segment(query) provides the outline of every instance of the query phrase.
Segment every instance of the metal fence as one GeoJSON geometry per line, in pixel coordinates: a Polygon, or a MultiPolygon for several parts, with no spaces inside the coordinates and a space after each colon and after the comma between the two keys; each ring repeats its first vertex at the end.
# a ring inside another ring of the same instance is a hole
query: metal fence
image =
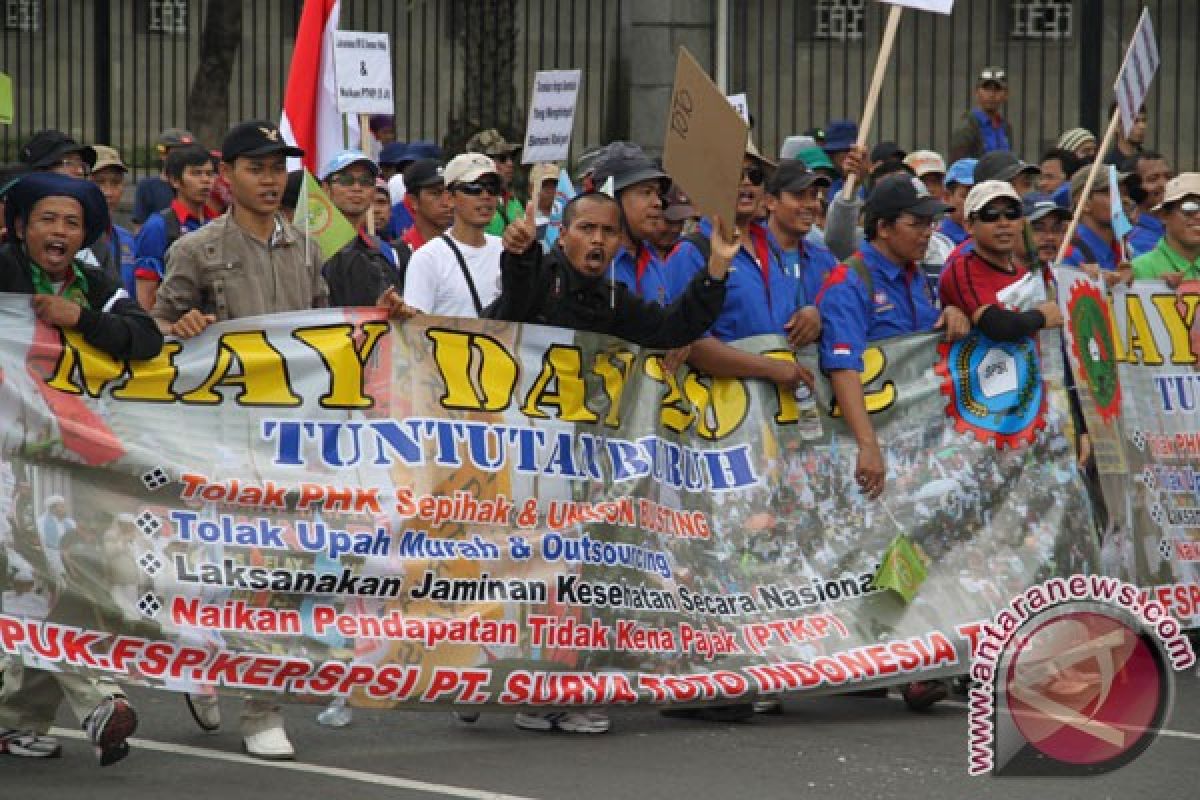
{"type": "MultiPolygon", "coordinates": [[[[398,138],[448,140],[480,115],[520,133],[533,74],[538,69],[581,68],[585,71],[572,151],[627,134],[627,91],[648,63],[646,53],[622,52],[621,0],[342,0],[341,28],[386,31],[392,38],[398,138]],[[503,62],[512,92],[494,91],[503,75],[479,75],[477,50],[495,43],[511,41],[503,62]]],[[[1081,124],[1100,134],[1104,126],[1118,64],[1142,6],[1141,0],[959,0],[952,16],[906,12],[883,93],[874,139],[894,139],[907,148],[930,147],[944,151],[959,116],[971,103],[974,76],[983,65],[1002,65],[1009,71],[1011,92],[1008,114],[1015,127],[1015,147],[1028,158],[1035,158],[1064,130],[1081,124]]],[[[0,68],[14,77],[16,124],[0,128],[0,159],[11,160],[32,131],[57,127],[83,141],[113,144],[142,170],[153,165],[152,148],[157,131],[186,122],[187,91],[199,64],[201,27],[212,0],[1,0],[0,68]]],[[[775,152],[785,136],[834,118],[859,116],[881,33],[884,7],[873,0],[710,0],[728,12],[729,92],[747,91],[760,146],[775,152]]],[[[1192,0],[1149,0],[1163,62],[1149,98],[1150,144],[1164,151],[1178,169],[1200,167],[1200,61],[1192,53],[1200,35],[1200,4],[1192,0]]],[[[230,119],[278,118],[302,0],[242,0],[241,39],[228,97],[230,119]]],[[[699,3],[674,0],[671,8],[689,6],[689,26],[699,3]]]]}
{"type": "MultiPolygon", "coordinates": [[[[984,65],[1004,66],[1010,77],[1008,116],[1014,125],[1015,150],[1034,160],[1067,129],[1082,125],[1103,136],[1114,79],[1142,6],[1148,6],[1156,26],[1162,63],[1148,102],[1149,131],[1147,143],[1163,151],[1178,169],[1200,167],[1200,104],[1197,97],[1200,69],[1194,46],[1200,39],[1200,2],[1185,0],[958,0],[951,16],[907,11],[904,15],[878,110],[874,141],[891,139],[910,149],[928,147],[944,153],[962,112],[971,106],[974,78],[984,65]]],[[[747,91],[757,139],[766,150],[775,151],[786,136],[840,117],[859,117],[882,33],[886,6],[869,0],[739,0],[731,5],[729,92],[747,91]]]]}
{"type": "MultiPolygon", "coordinates": [[[[4,14],[0,31],[0,69],[14,77],[15,124],[0,127],[0,160],[14,160],[20,145],[39,128],[58,128],[85,142],[113,144],[140,170],[153,166],[153,144],[160,129],[185,125],[188,90],[199,64],[201,31],[210,0],[1,0],[4,14]]],[[[505,107],[484,108],[487,117],[521,133],[530,88],[536,69],[584,68],[573,150],[616,137],[614,109],[620,53],[619,23],[621,0],[497,0],[491,2],[452,0],[341,0],[341,29],[383,31],[391,34],[398,139],[446,139],[455,119],[466,125],[487,100],[479,80],[469,81],[469,46],[494,30],[507,30],[514,40],[510,58],[514,100],[505,107]],[[492,9],[492,15],[471,13],[481,5],[492,9]]],[[[279,118],[302,0],[243,0],[242,32],[229,93],[229,119],[279,118]]]]}

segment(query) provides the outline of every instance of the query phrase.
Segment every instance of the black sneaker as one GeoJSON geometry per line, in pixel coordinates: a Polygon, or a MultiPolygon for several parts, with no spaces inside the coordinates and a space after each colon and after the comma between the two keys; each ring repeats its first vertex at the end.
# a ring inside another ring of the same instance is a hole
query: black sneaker
{"type": "Polygon", "coordinates": [[[902,692],[902,696],[906,704],[911,711],[923,711],[927,710],[940,701],[946,698],[948,693],[945,682],[938,680],[912,682],[905,686],[902,692]]]}
{"type": "Polygon", "coordinates": [[[114,696],[105,699],[90,713],[81,726],[95,749],[100,766],[105,767],[124,759],[129,753],[130,749],[126,741],[136,730],[138,722],[137,714],[124,696],[114,696]]]}

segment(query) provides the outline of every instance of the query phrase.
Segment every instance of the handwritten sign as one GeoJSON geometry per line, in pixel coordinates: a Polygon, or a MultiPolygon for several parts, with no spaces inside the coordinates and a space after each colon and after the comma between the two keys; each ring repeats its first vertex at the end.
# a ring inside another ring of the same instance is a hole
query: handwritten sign
{"type": "Polygon", "coordinates": [[[334,45],[334,64],[339,112],[361,114],[393,114],[394,102],[389,37],[388,33],[336,31],[334,45]]]}
{"type": "Polygon", "coordinates": [[[558,70],[554,71],[538,71],[535,75],[532,96],[523,149],[522,163],[527,164],[567,160],[573,125],[573,121],[581,78],[581,70],[558,70]]]}

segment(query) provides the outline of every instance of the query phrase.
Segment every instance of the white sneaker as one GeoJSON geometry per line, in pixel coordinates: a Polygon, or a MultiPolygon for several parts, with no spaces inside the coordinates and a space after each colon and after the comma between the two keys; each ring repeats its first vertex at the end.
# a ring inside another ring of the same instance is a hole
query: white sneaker
{"type": "Polygon", "coordinates": [[[295,758],[295,751],[285,731],[283,717],[277,710],[262,712],[255,712],[243,715],[241,726],[244,750],[252,757],[268,760],[291,760],[295,758]]]}
{"type": "Polygon", "coordinates": [[[526,730],[546,732],[556,730],[566,732],[595,734],[609,732],[611,722],[603,711],[564,711],[538,714],[524,713],[517,713],[514,720],[516,727],[526,730]]]}
{"type": "Polygon", "coordinates": [[[57,739],[47,735],[39,734],[31,730],[23,731],[15,729],[0,728],[0,754],[5,754],[22,757],[39,758],[56,758],[61,757],[62,749],[57,739]]]}
{"type": "Polygon", "coordinates": [[[193,719],[201,730],[207,733],[214,734],[220,730],[222,720],[218,698],[215,694],[185,694],[185,701],[193,719]]]}

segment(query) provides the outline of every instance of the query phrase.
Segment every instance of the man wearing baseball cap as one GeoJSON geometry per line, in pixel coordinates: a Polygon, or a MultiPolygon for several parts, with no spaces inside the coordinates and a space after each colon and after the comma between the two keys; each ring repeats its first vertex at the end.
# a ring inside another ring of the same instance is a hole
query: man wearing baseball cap
{"type": "Polygon", "coordinates": [[[503,249],[500,238],[486,232],[496,212],[496,202],[504,193],[502,181],[491,158],[479,153],[466,153],[455,157],[444,168],[442,177],[453,206],[453,222],[449,230],[424,244],[412,256],[405,276],[404,299],[409,306],[423,313],[440,316],[478,318],[500,293],[500,259],[503,249]]]}
{"type": "Polygon", "coordinates": [[[965,158],[952,163],[945,175],[943,198],[952,208],[947,212],[937,231],[944,235],[956,246],[962,244],[969,236],[964,226],[965,220],[963,212],[966,197],[975,182],[974,175],[977,159],[965,158]]]}
{"type": "Polygon", "coordinates": [[[171,150],[178,147],[198,144],[192,133],[181,128],[167,128],[160,133],[156,141],[155,150],[162,167],[159,175],[147,176],[138,181],[135,191],[134,206],[132,218],[135,234],[153,213],[164,210],[170,206],[174,198],[174,193],[165,173],[166,158],[171,150]]]}
{"type": "Polygon", "coordinates": [[[371,306],[390,288],[399,292],[403,287],[403,272],[394,249],[367,230],[367,215],[371,210],[379,169],[373,161],[360,151],[348,150],[337,153],[322,169],[320,177],[330,201],[357,231],[357,236],[326,261],[321,271],[329,287],[330,305],[337,307],[352,307],[371,306]]]}
{"type": "Polygon", "coordinates": [[[949,158],[951,162],[964,158],[979,158],[987,153],[999,150],[1011,150],[1014,139],[1011,124],[1003,117],[1002,110],[1008,98],[1008,77],[1005,68],[996,66],[987,66],[980,71],[975,87],[976,106],[964,113],[959,126],[952,134],[949,150],[949,158]]]}
{"type": "Polygon", "coordinates": [[[469,139],[465,147],[466,153],[477,153],[485,155],[492,159],[496,173],[501,181],[503,195],[497,198],[497,211],[486,230],[489,234],[500,236],[510,222],[521,218],[524,214],[524,206],[511,191],[515,174],[516,154],[522,149],[520,144],[508,142],[498,130],[493,128],[478,132],[469,139]]]}
{"type": "Polygon", "coordinates": [[[944,307],[957,307],[988,337],[997,341],[1014,342],[1035,334],[1045,328],[1062,326],[1062,318],[1057,302],[1047,300],[1042,276],[1030,273],[1016,258],[1016,250],[1022,235],[1023,208],[1021,196],[1006,181],[992,180],[976,184],[968,195],[964,209],[968,228],[974,244],[970,252],[948,264],[939,284],[939,294],[944,307]]]}
{"type": "MultiPolygon", "coordinates": [[[[918,266],[926,251],[938,216],[950,208],[932,195],[919,179],[903,173],[885,176],[868,195],[864,209],[866,240],[860,250],[832,271],[818,295],[817,304],[822,318],[818,351],[822,370],[827,372],[833,391],[859,447],[855,476],[861,491],[873,499],[885,489],[886,469],[876,436],[865,408],[860,377],[867,342],[899,335],[943,330],[948,341],[960,338],[969,330],[969,322],[958,309],[937,310],[932,293],[918,266]]],[[[906,702],[921,708],[945,696],[945,690],[915,685],[915,690],[906,689],[906,702]]]]}
{"type": "Polygon", "coordinates": [[[1052,265],[1062,244],[1071,215],[1070,209],[1058,202],[1050,194],[1036,193],[1029,193],[1022,198],[1023,210],[1028,227],[1032,234],[1036,267],[1046,267],[1052,265]]]}
{"type": "Polygon", "coordinates": [[[1161,203],[1154,208],[1165,227],[1164,236],[1152,250],[1136,258],[1133,262],[1134,279],[1162,279],[1175,288],[1183,281],[1200,279],[1200,173],[1182,173],[1167,183],[1161,203]]]}
{"type": "MultiPolygon", "coordinates": [[[[222,140],[220,174],[228,181],[233,200],[228,212],[174,244],[167,256],[166,273],[151,314],[165,333],[184,340],[198,335],[214,322],[329,306],[329,289],[321,273],[320,249],[279,213],[288,177],[286,158],[304,156],[304,150],[287,144],[275,123],[265,120],[250,120],[235,125],[222,140]]],[[[253,757],[271,760],[292,760],[296,753],[285,731],[278,705],[258,698],[246,698],[240,720],[244,749],[253,757]]],[[[215,695],[187,695],[186,700],[195,722],[206,732],[216,732],[222,723],[215,695]]],[[[375,302],[396,318],[412,316],[393,290],[375,302]]]]}
{"type": "Polygon", "coordinates": [[[612,192],[621,209],[621,241],[611,266],[614,281],[624,284],[634,295],[665,306],[673,297],[667,277],[666,267],[651,243],[657,235],[662,221],[663,202],[670,185],[670,179],[655,162],[646,155],[639,145],[629,142],[615,141],[603,148],[593,160],[589,182],[596,190],[602,190],[612,181],[612,192]]]}
{"type": "Polygon", "coordinates": [[[91,249],[102,269],[121,284],[132,298],[136,296],[136,288],[133,277],[136,261],[134,254],[134,238],[128,230],[115,223],[115,216],[122,198],[128,169],[117,150],[107,145],[94,145],[97,158],[89,179],[100,189],[106,201],[110,217],[110,227],[93,245],[91,249]]]}
{"type": "Polygon", "coordinates": [[[80,144],[66,134],[56,130],[43,130],[34,134],[20,152],[20,160],[32,171],[56,172],[78,178],[87,178],[96,161],[96,152],[92,147],[80,144]]]}

